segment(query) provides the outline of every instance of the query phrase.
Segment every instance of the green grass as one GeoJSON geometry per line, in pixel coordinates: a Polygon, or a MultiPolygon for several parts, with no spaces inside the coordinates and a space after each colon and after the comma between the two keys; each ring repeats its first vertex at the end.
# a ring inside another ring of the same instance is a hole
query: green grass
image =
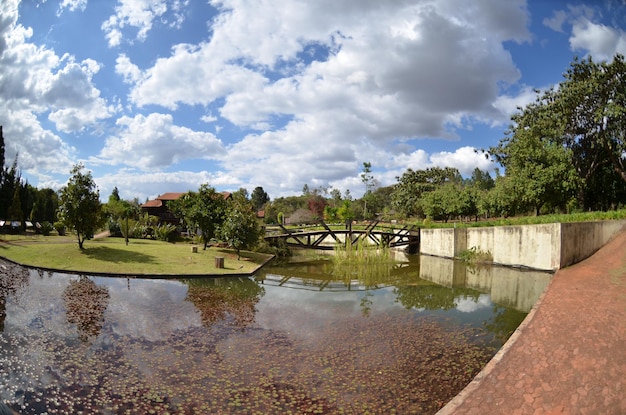
{"type": "Polygon", "coordinates": [[[494,219],[465,222],[455,222],[451,221],[447,223],[426,221],[428,222],[419,221],[413,222],[418,226],[424,228],[440,228],[465,227],[511,226],[539,224],[560,223],[583,222],[626,219],[626,209],[603,212],[585,212],[566,214],[554,214],[535,216],[520,216],[508,218],[494,218],[494,219]]]}
{"type": "Polygon", "coordinates": [[[244,251],[239,262],[234,251],[220,248],[208,248],[205,252],[200,245],[197,253],[192,253],[192,245],[182,243],[178,244],[149,240],[132,240],[127,247],[123,238],[108,238],[85,241],[84,250],[79,250],[77,242],[70,237],[51,236],[47,237],[18,237],[2,235],[0,246],[0,256],[21,264],[36,267],[66,271],[78,271],[88,273],[120,274],[129,275],[221,275],[251,273],[271,257],[269,255],[244,251]],[[224,257],[224,268],[220,269],[215,267],[215,257],[224,257]]]}

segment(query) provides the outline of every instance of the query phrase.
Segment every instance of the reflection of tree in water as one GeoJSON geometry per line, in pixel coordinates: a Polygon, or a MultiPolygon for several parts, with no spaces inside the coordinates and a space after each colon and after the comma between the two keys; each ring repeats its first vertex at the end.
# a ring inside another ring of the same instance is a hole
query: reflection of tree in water
{"type": "Polygon", "coordinates": [[[480,295],[477,291],[469,289],[457,288],[452,289],[424,281],[424,284],[397,287],[393,290],[396,295],[396,301],[401,303],[407,309],[415,308],[419,309],[423,308],[429,310],[449,310],[456,307],[455,299],[462,295],[473,299],[476,303],[480,295]]]}
{"type": "Polygon", "coordinates": [[[484,327],[495,335],[496,338],[504,343],[513,333],[528,314],[511,308],[507,308],[496,306],[494,306],[494,312],[492,317],[484,323],[484,327]]]}
{"type": "Polygon", "coordinates": [[[29,282],[29,273],[26,268],[15,265],[4,263],[0,263],[0,332],[4,332],[4,327],[6,316],[6,300],[8,296],[15,296],[20,288],[27,286],[29,282]]]}
{"type": "Polygon", "coordinates": [[[87,277],[81,275],[78,280],[72,281],[70,283],[63,293],[63,298],[67,312],[67,321],[71,324],[76,324],[80,339],[85,342],[92,337],[97,337],[101,331],[104,321],[104,313],[108,306],[110,296],[107,287],[98,286],[91,280],[87,277]]]}
{"type": "Polygon", "coordinates": [[[232,323],[235,327],[244,329],[255,321],[256,305],[265,292],[264,288],[249,278],[245,277],[229,277],[228,278],[200,279],[186,280],[188,287],[187,300],[191,301],[200,312],[203,323],[208,327],[219,321],[224,320],[229,316],[233,319],[232,323]]]}

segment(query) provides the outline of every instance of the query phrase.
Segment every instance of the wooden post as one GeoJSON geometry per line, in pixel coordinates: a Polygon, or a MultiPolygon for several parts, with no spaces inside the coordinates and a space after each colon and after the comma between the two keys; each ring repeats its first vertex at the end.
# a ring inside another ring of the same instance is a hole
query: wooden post
{"type": "Polygon", "coordinates": [[[193,253],[197,253],[198,251],[198,247],[196,246],[192,246],[191,248],[191,252],[193,253]]]}
{"type": "Polygon", "coordinates": [[[215,257],[215,267],[220,269],[224,268],[224,257],[215,257]]]}

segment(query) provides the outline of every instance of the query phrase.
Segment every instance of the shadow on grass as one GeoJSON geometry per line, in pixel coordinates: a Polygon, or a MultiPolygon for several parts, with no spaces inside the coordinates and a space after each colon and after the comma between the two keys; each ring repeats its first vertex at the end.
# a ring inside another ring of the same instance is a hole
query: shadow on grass
{"type": "Polygon", "coordinates": [[[81,251],[82,254],[97,260],[115,263],[154,263],[156,259],[154,256],[141,253],[108,247],[102,246],[97,247],[88,247],[81,251]]]}

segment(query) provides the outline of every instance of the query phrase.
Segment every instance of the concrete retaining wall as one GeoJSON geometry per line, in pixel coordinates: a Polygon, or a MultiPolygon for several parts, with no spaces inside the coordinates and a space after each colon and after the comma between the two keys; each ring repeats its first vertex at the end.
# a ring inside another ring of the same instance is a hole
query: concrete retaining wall
{"type": "Polygon", "coordinates": [[[474,248],[492,254],[494,263],[510,266],[519,266],[542,270],[553,271],[580,261],[588,257],[609,241],[616,233],[626,229],[626,220],[587,222],[494,227],[450,229],[422,229],[419,253],[449,258],[458,257],[463,250],[474,248]]]}

